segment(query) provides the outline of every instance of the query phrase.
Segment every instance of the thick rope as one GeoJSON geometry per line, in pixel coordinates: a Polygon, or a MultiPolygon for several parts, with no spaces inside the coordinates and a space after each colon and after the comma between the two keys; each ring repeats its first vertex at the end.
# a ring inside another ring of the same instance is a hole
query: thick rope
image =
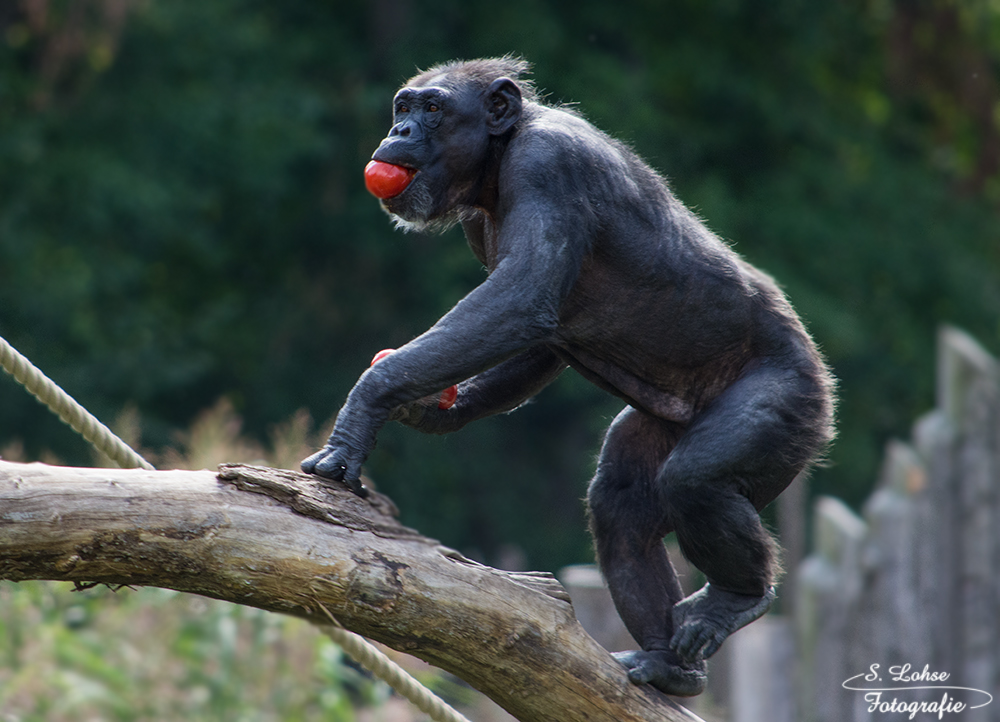
{"type": "Polygon", "coordinates": [[[320,603],[320,607],[333,622],[328,625],[322,625],[321,628],[327,636],[359,663],[388,684],[436,722],[471,722],[467,718],[450,706],[364,638],[343,628],[326,608],[320,603]]]}
{"type": "Polygon", "coordinates": [[[122,468],[141,468],[153,471],[153,466],[132,449],[44,374],[0,336],[0,366],[39,400],[57,415],[61,420],[79,433],[98,450],[113,460],[122,468]]]}
{"type": "MultiPolygon", "coordinates": [[[[62,420],[81,435],[96,448],[124,468],[139,468],[154,470],[153,466],[132,449],[37,368],[0,336],[0,366],[62,420]]],[[[362,637],[343,628],[326,608],[320,605],[333,624],[320,626],[330,638],[359,663],[388,684],[437,722],[470,722],[362,637]]]]}

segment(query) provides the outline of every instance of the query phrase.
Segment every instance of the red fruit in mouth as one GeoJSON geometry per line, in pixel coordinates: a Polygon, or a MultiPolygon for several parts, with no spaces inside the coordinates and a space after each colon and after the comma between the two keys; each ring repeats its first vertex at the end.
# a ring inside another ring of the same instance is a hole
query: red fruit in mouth
{"type": "Polygon", "coordinates": [[[385,200],[396,196],[404,191],[417,171],[405,167],[373,160],[366,165],[364,173],[366,187],[375,197],[385,200]]]}

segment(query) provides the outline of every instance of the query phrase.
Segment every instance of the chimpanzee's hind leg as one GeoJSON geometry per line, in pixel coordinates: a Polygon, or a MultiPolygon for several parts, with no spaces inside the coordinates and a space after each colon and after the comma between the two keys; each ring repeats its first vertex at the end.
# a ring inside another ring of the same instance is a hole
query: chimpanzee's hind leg
{"type": "Polygon", "coordinates": [[[591,525],[600,564],[616,606],[628,630],[641,646],[642,650],[614,654],[628,670],[630,679],[637,684],[649,683],[670,694],[688,696],[700,694],[707,683],[704,661],[687,664],[668,646],[674,634],[672,610],[683,594],[662,542],[663,537],[671,531],[655,481],[658,470],[682,433],[683,428],[627,407],[615,420],[608,431],[588,497],[591,525]]]}
{"type": "Polygon", "coordinates": [[[779,566],[774,542],[761,523],[757,513],[773,500],[822,448],[828,439],[831,407],[817,376],[796,369],[759,363],[749,369],[697,417],[674,448],[656,479],[669,519],[685,557],[706,575],[709,584],[673,608],[674,635],[668,647],[686,662],[693,663],[710,657],[730,634],[766,613],[774,598],[773,585],[779,566]]]}

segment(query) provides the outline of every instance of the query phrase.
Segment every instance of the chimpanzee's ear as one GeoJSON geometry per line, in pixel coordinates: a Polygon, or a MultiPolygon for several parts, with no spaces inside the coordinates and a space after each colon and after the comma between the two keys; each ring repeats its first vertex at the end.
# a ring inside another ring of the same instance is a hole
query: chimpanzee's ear
{"type": "Polygon", "coordinates": [[[486,121],[488,130],[491,135],[501,135],[507,132],[520,118],[522,110],[522,99],[520,90],[516,83],[508,78],[504,77],[494,80],[486,91],[485,96],[487,117],[486,121]]]}

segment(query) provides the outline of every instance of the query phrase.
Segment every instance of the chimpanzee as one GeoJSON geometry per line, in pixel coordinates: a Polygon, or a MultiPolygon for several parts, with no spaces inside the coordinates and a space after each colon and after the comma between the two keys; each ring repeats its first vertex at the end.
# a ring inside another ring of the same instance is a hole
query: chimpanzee
{"type": "Polygon", "coordinates": [[[669,694],[698,695],[706,684],[706,661],[730,634],[764,614],[772,603],[778,565],[775,545],[757,514],[821,453],[832,437],[833,381],[813,342],[773,279],[741,259],[673,195],[664,180],[627,147],[595,128],[574,110],[544,103],[525,76],[528,63],[509,57],[442,64],[416,75],[394,96],[394,124],[373,155],[374,163],[397,167],[406,177],[396,189],[381,194],[383,208],[406,230],[440,229],[461,222],[472,251],[488,270],[488,278],[424,333],[365,371],[345,401],[327,445],[302,463],[303,471],[346,483],[361,495],[360,470],[382,426],[392,418],[427,433],[449,433],[479,418],[516,409],[569,367],[628,404],[607,431],[588,496],[588,509],[599,562],[620,615],[643,650],[615,654],[635,684],[650,683],[669,694]],[[683,554],[708,580],[700,590],[685,599],[661,540],[674,531],[683,554]],[[421,399],[458,383],[457,403],[445,410],[421,399]]]}

